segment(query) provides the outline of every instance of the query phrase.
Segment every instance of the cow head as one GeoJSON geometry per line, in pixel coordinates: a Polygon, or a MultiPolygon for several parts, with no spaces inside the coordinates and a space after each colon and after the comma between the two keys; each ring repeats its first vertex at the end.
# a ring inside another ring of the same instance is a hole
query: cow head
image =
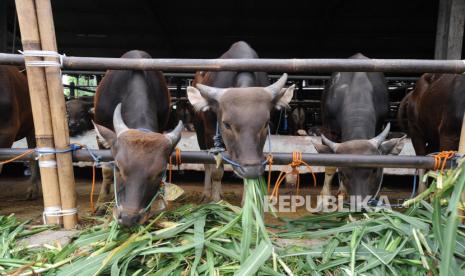
{"type": "MultiPolygon", "coordinates": [[[[399,138],[395,138],[385,141],[386,138],[390,130],[390,124],[388,124],[384,130],[377,136],[369,140],[352,140],[341,143],[337,143],[330,140],[323,135],[321,136],[323,145],[314,144],[316,150],[320,153],[353,154],[380,155],[393,154],[398,155],[403,148],[405,136],[399,138]]],[[[383,168],[339,168],[339,175],[344,186],[346,188],[349,195],[365,197],[368,196],[375,196],[380,184],[382,180],[383,168]]]]}
{"type": "Polygon", "coordinates": [[[293,95],[294,85],[286,89],[283,88],[287,79],[287,74],[284,74],[277,82],[267,87],[225,88],[218,88],[197,84],[197,88],[189,86],[187,90],[188,99],[197,111],[204,111],[210,108],[216,113],[219,126],[226,149],[231,158],[241,166],[233,168],[240,177],[247,178],[255,178],[261,175],[264,169],[262,165],[263,157],[263,148],[267,137],[270,115],[270,111],[275,108],[279,109],[287,107],[293,95]]]}
{"type": "Polygon", "coordinates": [[[92,109],[94,103],[80,100],[74,99],[66,102],[66,108],[68,120],[69,132],[71,136],[75,136],[80,134],[85,131],[91,129],[92,125],[91,121],[92,119],[92,109]]]}
{"type": "Polygon", "coordinates": [[[124,122],[121,115],[121,104],[118,104],[114,112],[113,119],[114,132],[108,128],[95,124],[95,128],[99,137],[103,139],[111,148],[112,154],[119,173],[117,197],[118,205],[114,210],[114,214],[120,224],[127,226],[132,226],[142,221],[148,215],[148,211],[145,210],[159,190],[161,182],[166,170],[168,160],[171,153],[181,138],[181,133],[183,126],[181,120],[174,130],[165,134],[128,128],[124,122]]]}

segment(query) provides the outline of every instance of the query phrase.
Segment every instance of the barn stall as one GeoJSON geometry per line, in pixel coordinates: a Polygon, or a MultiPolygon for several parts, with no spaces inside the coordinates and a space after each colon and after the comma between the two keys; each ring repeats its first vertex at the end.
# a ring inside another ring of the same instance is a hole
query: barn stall
{"type": "MultiPolygon", "coordinates": [[[[464,234],[452,222],[458,221],[460,215],[456,208],[463,185],[452,185],[462,176],[459,169],[435,182],[421,198],[427,198],[433,191],[432,204],[409,209],[404,217],[401,213],[351,215],[340,213],[285,221],[285,226],[276,226],[278,230],[265,229],[261,217],[245,211],[251,211],[252,205],[245,203],[243,211],[226,203],[196,206],[183,202],[180,208],[155,217],[149,224],[131,233],[121,229],[113,222],[95,219],[95,226],[83,231],[67,248],[58,243],[39,247],[40,254],[34,260],[30,254],[38,254],[35,249],[11,250],[12,244],[4,243],[6,261],[2,264],[9,272],[28,274],[30,269],[45,273],[57,273],[83,275],[97,274],[156,273],[160,275],[193,271],[198,273],[251,275],[257,271],[262,274],[295,274],[315,272],[348,274],[363,273],[365,266],[376,268],[370,273],[394,273],[399,272],[424,273],[431,269],[452,274],[463,268],[460,261],[463,255],[460,245],[464,234]],[[257,233],[250,244],[241,243],[249,232],[245,218],[254,222],[257,233]],[[445,197],[449,204],[444,211],[440,212],[445,197]],[[382,228],[379,221],[393,223],[382,228]],[[160,263],[160,256],[170,256],[160,263]],[[405,230],[393,233],[390,228],[405,230]],[[380,235],[375,237],[366,234],[374,232],[380,235]],[[94,240],[86,244],[86,237],[94,240]],[[455,195],[448,199],[450,191],[455,195]],[[335,238],[323,238],[334,234],[335,238]],[[404,241],[413,237],[412,242],[404,241]],[[439,186],[445,190],[435,190],[439,186]],[[430,216],[424,213],[431,210],[430,216]],[[92,248],[83,250],[86,245],[92,248]]],[[[444,41],[457,41],[458,33],[463,31],[463,17],[460,30],[460,1],[445,2],[438,7],[437,3],[421,7],[434,14],[439,10],[435,58],[453,60],[373,60],[356,63],[347,60],[289,59],[249,60],[244,62],[213,60],[156,59],[140,61],[116,59],[85,58],[57,55],[50,4],[46,1],[17,1],[16,6],[23,45],[23,55],[9,54],[0,55],[3,64],[26,65],[33,101],[42,103],[34,112],[34,119],[43,122],[36,126],[38,148],[48,148],[52,151],[42,155],[38,161],[58,164],[57,168],[41,167],[45,209],[48,223],[56,222],[68,229],[74,228],[77,222],[72,161],[93,161],[90,152],[109,161],[110,153],[88,150],[65,151],[70,146],[64,111],[64,100],[59,67],[73,74],[78,70],[135,69],[158,69],[175,72],[192,72],[198,70],[256,70],[302,74],[341,71],[381,71],[389,73],[411,73],[434,72],[463,73],[465,69],[457,44],[445,48],[444,41]]],[[[437,169],[435,157],[402,157],[370,158],[359,156],[311,155],[312,149],[289,148],[301,139],[303,144],[308,143],[308,137],[284,138],[277,136],[272,143],[274,164],[286,165],[294,161],[291,151],[302,151],[302,160],[312,165],[367,166],[437,169]]],[[[2,217],[12,243],[20,230],[19,237],[28,236],[49,228],[18,224],[13,217],[2,217]]],[[[184,163],[213,163],[213,157],[204,152],[190,152],[196,144],[191,142],[181,154],[184,163]]],[[[414,53],[402,51],[392,57],[428,58],[432,51],[425,50],[420,38],[412,38],[419,45],[414,53]]],[[[3,160],[25,153],[21,158],[28,157],[26,150],[6,150],[1,151],[3,160]]],[[[156,5],[147,1],[144,6],[156,20],[163,20],[156,5]]],[[[190,55],[169,53],[167,57],[212,57],[214,50],[190,55]]],[[[340,52],[314,51],[311,57],[344,55],[340,52]]],[[[303,55],[296,51],[285,55],[265,53],[272,57],[293,58],[303,55]]],[[[336,3],[329,6],[319,6],[329,13],[343,5],[336,3]]],[[[377,52],[380,57],[391,57],[388,53],[391,46],[377,52]]],[[[64,7],[57,3],[56,10],[67,9],[79,12],[79,8],[64,7]]],[[[79,34],[90,44],[96,36],[79,34]]],[[[248,7],[244,4],[241,10],[258,9],[255,5],[248,7]]],[[[192,141],[192,134],[186,133],[184,141],[192,141]]],[[[97,47],[81,56],[92,56],[97,47]]],[[[164,37],[170,42],[170,36],[165,29],[164,37]]],[[[413,186],[409,181],[399,187],[413,186]]],[[[161,32],[166,27],[159,21],[161,32]]],[[[117,36],[103,40],[119,40],[117,36]]],[[[175,44],[176,39],[171,38],[171,45],[175,44]]],[[[280,48],[292,48],[292,44],[280,48]]],[[[449,161],[447,166],[456,166],[449,161]]],[[[10,48],[15,49],[15,41],[10,48]]],[[[312,46],[307,49],[312,54],[312,46]]]]}

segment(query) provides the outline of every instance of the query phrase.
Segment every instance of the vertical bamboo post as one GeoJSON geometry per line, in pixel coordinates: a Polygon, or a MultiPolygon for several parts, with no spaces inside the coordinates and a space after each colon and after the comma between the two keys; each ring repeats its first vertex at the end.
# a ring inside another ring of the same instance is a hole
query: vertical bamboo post
{"type": "MultiPolygon", "coordinates": [[[[66,109],[61,76],[61,69],[55,66],[45,68],[46,77],[52,122],[55,146],[59,149],[63,149],[69,147],[69,133],[66,115],[66,109]]],[[[71,152],[59,154],[56,155],[58,169],[58,174],[61,198],[62,210],[72,210],[76,208],[76,199],[75,184],[71,152]]],[[[35,0],[42,49],[50,51],[58,52],[56,41],[52,10],[50,0],[35,0]]],[[[77,222],[77,218],[76,214],[62,216],[65,229],[69,229],[74,228],[77,222]]],[[[52,57],[52,60],[57,59],[52,57]]]]}
{"type": "MultiPolygon", "coordinates": [[[[465,115],[464,113],[462,124],[460,137],[459,144],[458,153],[461,154],[465,154],[465,115]]],[[[462,193],[461,198],[462,198],[462,202],[465,202],[465,189],[462,193]]],[[[459,209],[459,214],[463,216],[464,215],[464,211],[461,210],[463,209],[459,209]]],[[[462,220],[463,222],[463,219],[462,220]]]]}
{"type": "MultiPolygon", "coordinates": [[[[44,67],[36,67],[26,66],[34,123],[37,148],[55,148],[54,143],[52,126],[44,67]]],[[[20,29],[23,48],[25,50],[41,50],[40,40],[35,8],[33,0],[16,0],[16,7],[20,29]]],[[[61,203],[55,155],[53,153],[39,157],[39,163],[44,203],[45,208],[61,208],[61,203]]],[[[60,220],[59,217],[49,217],[46,222],[59,224],[60,220]]],[[[25,57],[26,62],[31,61],[38,61],[42,59],[36,57],[25,57]]]]}

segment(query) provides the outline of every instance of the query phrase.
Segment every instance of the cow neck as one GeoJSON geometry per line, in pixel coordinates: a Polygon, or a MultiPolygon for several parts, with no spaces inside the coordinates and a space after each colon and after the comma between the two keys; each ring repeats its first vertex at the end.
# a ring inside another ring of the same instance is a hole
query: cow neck
{"type": "Polygon", "coordinates": [[[128,127],[134,129],[140,129],[149,130],[155,132],[160,132],[156,107],[157,106],[154,100],[150,95],[149,89],[132,89],[129,86],[128,92],[123,102],[122,110],[124,110],[123,118],[128,127]]]}

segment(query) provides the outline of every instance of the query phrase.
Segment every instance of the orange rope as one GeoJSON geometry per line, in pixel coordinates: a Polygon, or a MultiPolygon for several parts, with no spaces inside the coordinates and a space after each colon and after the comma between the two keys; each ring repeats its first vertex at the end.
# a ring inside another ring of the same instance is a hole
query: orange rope
{"type": "Polygon", "coordinates": [[[94,165],[92,167],[92,183],[90,197],[90,206],[92,213],[95,213],[94,202],[93,197],[95,188],[96,170],[96,166],[94,162],[94,165]]]}
{"type": "Polygon", "coordinates": [[[432,156],[435,158],[435,163],[434,170],[440,170],[442,173],[444,169],[448,159],[454,157],[455,153],[454,151],[443,151],[439,153],[432,156]]]}
{"type": "MultiPolygon", "coordinates": [[[[297,176],[297,194],[299,194],[300,190],[300,176],[298,168],[301,166],[305,165],[308,169],[312,175],[314,187],[316,187],[316,177],[310,165],[304,161],[302,159],[302,153],[300,152],[295,151],[291,154],[293,154],[293,159],[291,163],[289,165],[292,169],[290,173],[287,173],[283,171],[279,174],[278,178],[271,194],[271,197],[276,196],[276,198],[279,194],[279,188],[281,184],[285,178],[287,174],[296,174],[297,176]]],[[[270,176],[269,179],[268,187],[270,187],[270,176]]]]}
{"type": "MultiPolygon", "coordinates": [[[[176,165],[178,168],[178,170],[182,162],[181,154],[181,150],[178,148],[176,148],[175,151],[175,159],[176,165]]],[[[169,170],[168,179],[168,183],[172,183],[172,165],[173,167],[172,160],[171,156],[170,154],[169,161],[169,170]]]]}
{"type": "Polygon", "coordinates": [[[269,155],[268,153],[267,159],[269,167],[268,169],[268,173],[267,188],[268,194],[270,193],[271,185],[271,177],[272,171],[273,157],[271,153],[269,155]]]}
{"type": "Polygon", "coordinates": [[[31,149],[29,150],[28,150],[23,153],[21,153],[21,154],[14,157],[8,160],[2,161],[1,160],[0,165],[3,165],[14,161],[19,159],[24,156],[29,154],[35,151],[35,149],[31,149]]]}

